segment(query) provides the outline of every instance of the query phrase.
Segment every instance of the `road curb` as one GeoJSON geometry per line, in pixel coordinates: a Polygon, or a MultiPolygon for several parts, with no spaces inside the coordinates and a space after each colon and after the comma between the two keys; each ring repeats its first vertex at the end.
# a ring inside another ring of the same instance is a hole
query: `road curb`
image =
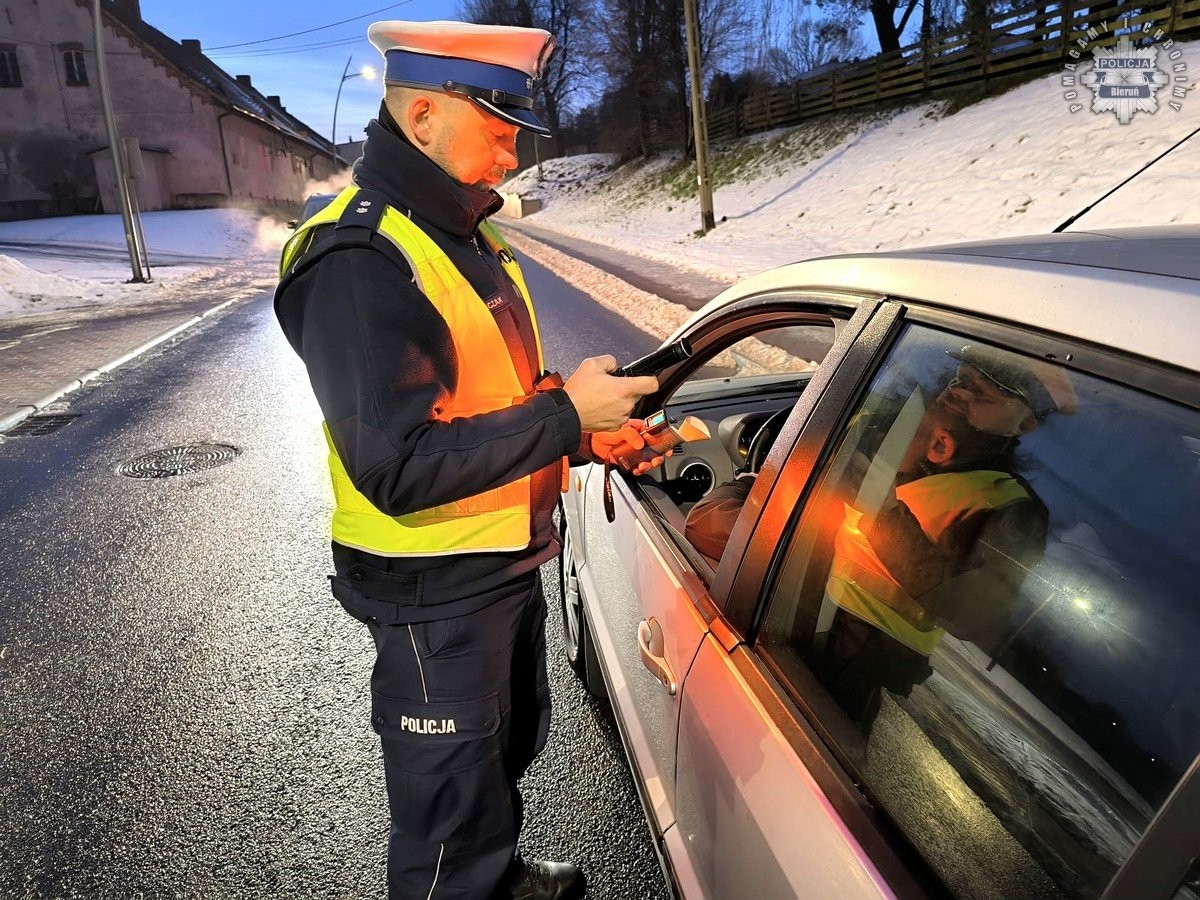
{"type": "Polygon", "coordinates": [[[87,370],[60,387],[46,394],[29,405],[20,407],[14,412],[0,419],[0,435],[6,433],[30,416],[35,414],[99,376],[110,372],[195,325],[212,315],[237,302],[241,298],[235,297],[226,300],[164,331],[100,367],[87,370]]]}

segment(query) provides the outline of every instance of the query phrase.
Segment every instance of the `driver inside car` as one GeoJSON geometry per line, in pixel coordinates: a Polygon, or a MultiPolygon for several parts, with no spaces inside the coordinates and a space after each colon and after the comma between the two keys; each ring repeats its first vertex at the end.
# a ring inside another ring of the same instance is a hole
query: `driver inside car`
{"type": "MultiPolygon", "coordinates": [[[[881,687],[904,697],[931,673],[927,659],[947,632],[995,654],[1017,607],[1021,583],[1044,552],[1048,515],[1045,507],[1016,471],[1013,457],[1019,436],[1031,432],[1053,412],[1074,413],[1075,394],[1062,370],[989,348],[969,346],[949,354],[960,362],[945,388],[928,403],[883,500],[870,511],[858,501],[846,502],[836,534],[826,594],[835,611],[815,664],[823,670],[824,680],[849,714],[868,732],[879,708],[881,687]]],[[[745,473],[719,486],[689,511],[684,528],[687,539],[716,565],[755,479],[745,473]]]]}

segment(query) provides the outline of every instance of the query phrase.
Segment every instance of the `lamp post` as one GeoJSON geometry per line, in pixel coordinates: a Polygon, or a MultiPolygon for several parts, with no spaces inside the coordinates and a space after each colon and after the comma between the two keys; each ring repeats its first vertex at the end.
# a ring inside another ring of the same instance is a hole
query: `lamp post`
{"type": "Polygon", "coordinates": [[[358,71],[349,74],[349,69],[352,59],[352,55],[347,62],[340,80],[334,107],[331,139],[332,143],[331,154],[334,172],[337,168],[337,150],[336,131],[337,113],[342,87],[346,81],[356,77],[362,77],[369,81],[375,78],[375,70],[370,66],[365,66],[358,71]]]}

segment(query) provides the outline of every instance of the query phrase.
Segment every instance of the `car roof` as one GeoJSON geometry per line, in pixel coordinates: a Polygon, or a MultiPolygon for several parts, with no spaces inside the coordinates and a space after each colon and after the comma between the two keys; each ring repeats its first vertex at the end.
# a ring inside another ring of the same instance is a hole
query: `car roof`
{"type": "Polygon", "coordinates": [[[1145,356],[1200,372],[1200,224],[1027,236],[908,250],[821,258],[777,268],[752,277],[717,296],[698,315],[705,315],[741,297],[789,289],[844,290],[905,298],[1012,322],[1145,356]]]}

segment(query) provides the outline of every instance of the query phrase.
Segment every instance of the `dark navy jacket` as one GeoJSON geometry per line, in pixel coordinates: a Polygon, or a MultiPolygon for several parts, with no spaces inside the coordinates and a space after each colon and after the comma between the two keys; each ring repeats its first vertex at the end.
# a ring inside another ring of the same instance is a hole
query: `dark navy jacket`
{"type": "MultiPolygon", "coordinates": [[[[340,577],[374,598],[400,604],[393,621],[421,621],[459,615],[483,605],[492,588],[533,571],[557,553],[558,541],[551,519],[560,484],[558,460],[579,450],[580,421],[564,390],[541,393],[516,406],[448,424],[436,421],[431,412],[436,398],[453,389],[457,375],[452,339],[445,321],[415,285],[403,259],[382,245],[344,247],[327,252],[295,278],[282,281],[275,300],[276,314],[291,345],[304,360],[317,399],[356,487],[382,512],[398,515],[469,496],[528,474],[533,474],[533,526],[529,548],[516,554],[482,553],[432,557],[386,558],[333,543],[334,565],[340,577]]],[[[507,331],[520,337],[521,348],[511,346],[518,371],[532,383],[538,377],[532,325],[523,300],[476,229],[502,203],[496,193],[462,185],[409,143],[386,114],[368,126],[364,154],[354,172],[357,185],[382,194],[389,204],[407,214],[448,256],[484,301],[500,299],[496,316],[511,316],[507,331]]]]}

